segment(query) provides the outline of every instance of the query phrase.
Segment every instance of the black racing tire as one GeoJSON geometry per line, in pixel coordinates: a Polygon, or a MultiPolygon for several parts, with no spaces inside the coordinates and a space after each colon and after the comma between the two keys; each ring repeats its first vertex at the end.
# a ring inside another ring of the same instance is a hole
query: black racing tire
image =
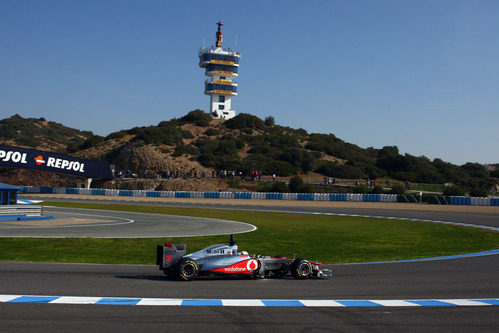
{"type": "Polygon", "coordinates": [[[301,258],[297,258],[299,259],[295,259],[291,266],[291,272],[294,278],[297,279],[307,279],[311,277],[313,273],[313,269],[311,264],[308,260],[301,258]]]}
{"type": "Polygon", "coordinates": [[[177,266],[177,276],[179,280],[190,281],[197,277],[197,276],[199,272],[199,267],[196,261],[192,259],[188,258],[181,259],[177,266]]]}

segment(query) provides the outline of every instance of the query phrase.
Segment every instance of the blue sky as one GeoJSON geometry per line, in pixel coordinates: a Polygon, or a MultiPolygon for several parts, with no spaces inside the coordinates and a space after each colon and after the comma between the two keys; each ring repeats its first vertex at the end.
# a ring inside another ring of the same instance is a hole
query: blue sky
{"type": "Polygon", "coordinates": [[[209,110],[209,97],[204,95],[204,71],[198,67],[198,47],[214,45],[217,20],[224,22],[224,48],[236,48],[242,53],[238,93],[232,104],[237,113],[250,113],[262,118],[273,116],[280,125],[306,129],[310,133],[332,133],[344,140],[365,148],[397,145],[401,153],[438,158],[457,164],[468,162],[499,163],[499,1],[444,0],[310,1],[113,1],[99,0],[24,1],[4,0],[0,2],[0,119],[19,114],[24,117],[40,117],[104,136],[118,130],[157,124],[161,121],[180,117],[195,109],[209,110]]]}

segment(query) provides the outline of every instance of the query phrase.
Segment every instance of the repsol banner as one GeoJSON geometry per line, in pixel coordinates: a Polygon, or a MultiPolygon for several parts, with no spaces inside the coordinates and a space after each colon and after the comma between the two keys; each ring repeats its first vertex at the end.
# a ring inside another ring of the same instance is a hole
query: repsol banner
{"type": "Polygon", "coordinates": [[[87,178],[93,178],[112,179],[112,174],[109,165],[103,162],[87,160],[43,151],[0,145],[0,166],[4,166],[16,168],[23,168],[71,174],[87,178]]]}

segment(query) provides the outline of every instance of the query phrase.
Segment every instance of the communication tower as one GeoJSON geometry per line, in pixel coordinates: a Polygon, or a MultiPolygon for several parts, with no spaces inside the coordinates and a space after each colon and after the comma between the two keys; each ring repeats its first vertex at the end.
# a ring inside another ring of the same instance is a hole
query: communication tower
{"type": "Polygon", "coordinates": [[[237,95],[237,83],[232,80],[238,77],[238,73],[240,53],[234,50],[226,49],[222,49],[223,35],[221,28],[223,22],[217,22],[218,28],[216,35],[216,46],[211,48],[200,48],[199,55],[200,60],[199,65],[201,68],[205,68],[205,75],[211,78],[205,81],[204,93],[210,96],[210,112],[214,118],[225,119],[229,119],[235,117],[235,111],[231,107],[231,98],[237,95]]]}

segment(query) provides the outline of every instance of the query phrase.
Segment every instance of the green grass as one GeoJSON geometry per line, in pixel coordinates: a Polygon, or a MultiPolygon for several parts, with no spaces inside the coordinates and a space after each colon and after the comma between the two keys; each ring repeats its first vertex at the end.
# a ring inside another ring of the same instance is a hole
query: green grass
{"type": "MultiPolygon", "coordinates": [[[[325,263],[340,263],[419,258],[476,252],[499,248],[499,233],[487,230],[455,226],[387,219],[264,212],[147,206],[98,204],[54,203],[45,203],[45,205],[167,214],[206,217],[240,221],[256,225],[259,230],[235,236],[240,249],[255,254],[297,256],[321,261],[325,263]]],[[[228,236],[206,236],[208,237],[132,239],[56,238],[52,239],[36,238],[0,238],[0,261],[27,261],[95,263],[155,264],[155,246],[167,240],[188,245],[188,252],[193,252],[211,244],[228,242],[228,236]]]]}

